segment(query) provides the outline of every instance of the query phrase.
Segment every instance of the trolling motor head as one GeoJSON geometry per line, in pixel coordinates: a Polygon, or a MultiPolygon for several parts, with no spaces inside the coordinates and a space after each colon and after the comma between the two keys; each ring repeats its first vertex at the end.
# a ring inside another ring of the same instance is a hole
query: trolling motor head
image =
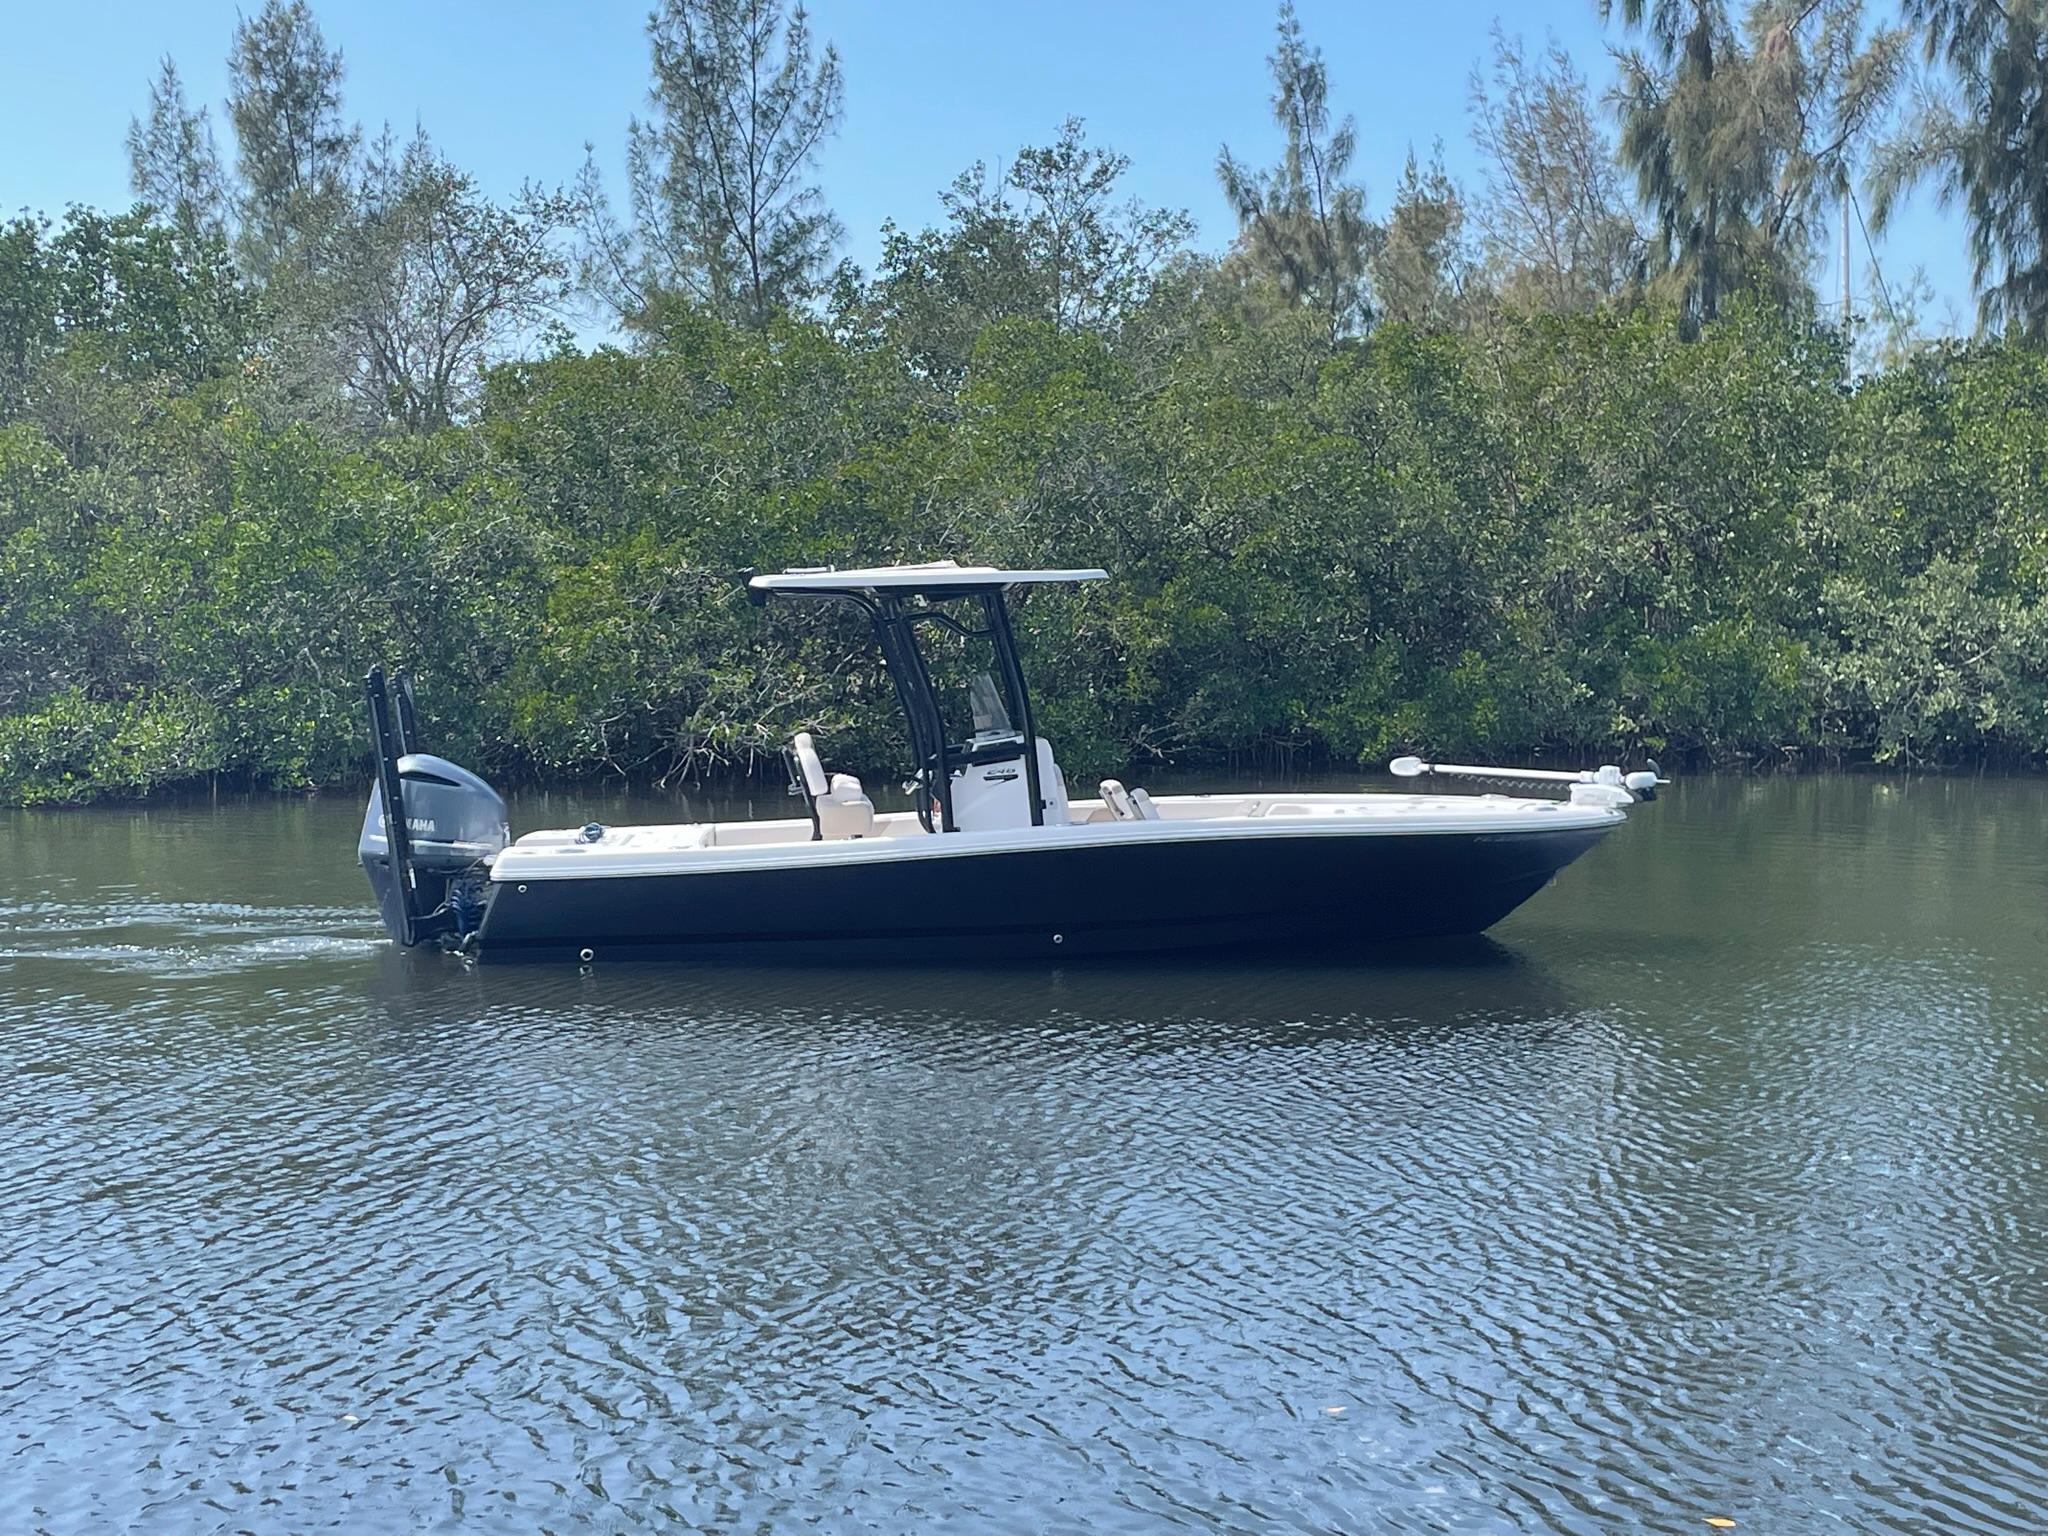
{"type": "Polygon", "coordinates": [[[504,800],[480,776],[446,759],[407,749],[417,741],[418,729],[408,677],[400,672],[388,690],[381,667],[372,669],[365,681],[378,772],[359,837],[358,854],[388,931],[400,945],[410,946],[432,938],[463,939],[480,921],[487,883],[485,862],[510,843],[509,820],[504,800]],[[398,704],[395,728],[392,707],[394,693],[398,704]]]}

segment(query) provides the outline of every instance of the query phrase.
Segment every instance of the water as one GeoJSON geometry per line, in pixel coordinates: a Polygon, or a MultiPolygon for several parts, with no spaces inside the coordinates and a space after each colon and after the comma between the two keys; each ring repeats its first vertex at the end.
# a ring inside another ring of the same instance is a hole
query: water
{"type": "MultiPolygon", "coordinates": [[[[476,969],[384,945],[350,857],[359,809],[343,800],[0,818],[0,1530],[925,1530],[1702,1531],[1718,1515],[1747,1531],[2040,1531],[2048,1522],[2048,1029],[2048,785],[2033,781],[1701,780],[1681,784],[1484,941],[1403,960],[1301,966],[1221,960],[971,973],[476,969]]],[[[520,825],[581,821],[584,803],[514,807],[520,825]]]]}

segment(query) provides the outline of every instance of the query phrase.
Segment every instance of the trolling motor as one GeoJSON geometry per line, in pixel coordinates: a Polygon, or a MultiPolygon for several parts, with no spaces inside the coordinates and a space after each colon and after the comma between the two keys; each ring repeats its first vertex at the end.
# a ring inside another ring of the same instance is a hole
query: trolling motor
{"type": "Polygon", "coordinates": [[[480,777],[455,763],[417,750],[420,732],[409,674],[401,669],[388,686],[381,666],[366,675],[365,688],[377,774],[359,838],[358,853],[386,927],[397,944],[408,947],[431,940],[458,947],[481,924],[488,888],[488,861],[510,843],[509,821],[504,800],[480,777]]]}
{"type": "Polygon", "coordinates": [[[1402,756],[1389,763],[1389,771],[1397,777],[1412,778],[1427,775],[1476,779],[1505,783],[1552,783],[1572,786],[1572,803],[1620,805],[1656,799],[1658,789],[1669,784],[1654,759],[1646,759],[1645,770],[1625,773],[1615,765],[1605,765],[1596,770],[1551,770],[1473,765],[1429,763],[1416,756],[1402,756]]]}

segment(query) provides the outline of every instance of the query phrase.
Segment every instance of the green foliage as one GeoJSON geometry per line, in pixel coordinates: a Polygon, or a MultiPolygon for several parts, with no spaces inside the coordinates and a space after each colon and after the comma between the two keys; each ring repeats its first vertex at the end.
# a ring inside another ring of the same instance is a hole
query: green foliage
{"type": "MultiPolygon", "coordinates": [[[[1900,34],[1865,30],[1859,1],[1613,0],[1646,49],[1625,60],[1622,145],[1655,222],[1647,235],[1624,208],[1586,84],[1559,55],[1533,71],[1504,39],[1475,111],[1497,174],[1483,205],[1412,157],[1382,222],[1370,218],[1321,57],[1285,6],[1271,63],[1280,159],[1264,172],[1221,158],[1239,240],[1219,259],[1186,250],[1187,218],[1123,198],[1124,161],[1068,121],[1055,142],[956,182],[939,229],[888,232],[879,271],[825,273],[835,227],[810,173],[844,98],[837,59],[780,0],[666,0],[651,19],[656,117],[632,136],[633,227],[613,225],[595,184],[495,205],[424,139],[364,145],[342,109],[342,65],[303,0],[269,0],[237,29],[230,74],[231,175],[168,62],[129,138],[139,210],[0,223],[0,802],[72,802],[214,778],[291,790],[362,774],[361,675],[373,661],[410,663],[439,748],[493,775],[667,780],[751,769],[799,727],[827,734],[834,760],[884,778],[903,761],[891,690],[849,614],[746,605],[748,569],[942,558],[1109,567],[1111,585],[1033,594],[1018,613],[1045,730],[1076,780],[1146,762],[1256,766],[1373,762],[1393,753],[1960,762],[2048,756],[2048,363],[2021,322],[2007,344],[1925,348],[1845,388],[1845,338],[1814,323],[1801,265],[1895,76],[1900,34]],[[547,319],[569,295],[556,237],[573,210],[585,227],[583,286],[629,320],[632,348],[578,352],[547,319]]],[[[1988,104],[1990,132],[2037,138],[2027,24],[1994,7],[1913,1],[1909,17],[1988,104]]],[[[2039,243],[2028,150],[1943,139],[2011,317],[2029,312],[2039,243]]]]}
{"type": "Polygon", "coordinates": [[[998,180],[978,161],[941,194],[946,226],[913,235],[886,225],[879,273],[871,285],[843,281],[835,298],[835,323],[843,333],[869,343],[887,339],[913,374],[956,385],[982,330],[999,319],[1041,318],[1066,331],[1087,330],[1109,337],[1138,313],[1193,231],[1188,215],[1117,197],[1128,158],[1086,141],[1081,120],[1069,118],[1052,145],[1021,148],[998,180]]]}
{"type": "Polygon", "coordinates": [[[190,383],[171,304],[128,303],[128,278],[89,304],[73,274],[92,265],[29,231],[55,326],[14,424],[0,428],[0,797],[71,801],[217,775],[280,788],[338,782],[362,771],[359,677],[373,659],[410,660],[444,747],[498,775],[669,777],[748,768],[800,725],[829,732],[837,759],[884,774],[901,755],[890,696],[858,625],[828,614],[748,608],[740,593],[746,568],[952,556],[1008,563],[1099,560],[1117,575],[1108,588],[1034,596],[1020,613],[1048,732],[1077,776],[1153,761],[1265,764],[1373,760],[1395,751],[1773,757],[1802,750],[1917,761],[2036,757],[2048,744],[2048,359],[2015,347],[1949,347],[1843,391],[1838,338],[1740,303],[1688,345],[1662,310],[1507,318],[1464,333],[1388,324],[1300,371],[1273,363],[1293,342],[1200,303],[1177,344],[1132,365],[1142,314],[1108,334],[1017,316],[984,326],[952,382],[904,371],[904,349],[789,319],[758,329],[683,310],[640,352],[566,353],[493,371],[473,424],[360,445],[266,420],[241,367],[190,383]]]}
{"type": "Polygon", "coordinates": [[[1718,316],[1729,295],[1746,291],[1792,309],[1805,301],[1818,220],[1847,187],[1855,147],[1885,112],[1897,81],[1904,34],[1884,27],[1863,37],[1863,0],[1754,0],[1736,22],[1725,0],[1599,0],[1603,16],[1618,11],[1627,25],[1646,33],[1649,49],[1619,53],[1620,159],[1635,172],[1640,197],[1655,219],[1653,287],[1676,303],[1687,334],[1718,316]]]}
{"type": "Polygon", "coordinates": [[[2037,344],[2048,340],[2048,144],[2048,9],[2036,0],[1902,0],[1905,17],[1920,33],[1927,58],[1945,63],[1955,92],[1925,94],[1911,117],[1884,145],[1871,174],[1875,220],[1881,229],[1908,189],[1930,181],[1943,204],[1960,199],[1966,207],[1974,276],[1984,323],[2008,326],[2037,344]]]}
{"type": "Polygon", "coordinates": [[[68,352],[90,355],[87,366],[123,382],[162,380],[179,389],[238,366],[251,340],[254,304],[231,265],[220,237],[156,223],[143,210],[114,217],[75,207],[54,231],[48,221],[24,215],[0,224],[0,423],[28,413],[62,395],[53,366],[68,352]]]}
{"type": "Polygon", "coordinates": [[[1313,315],[1325,338],[1332,341],[1371,320],[1368,280],[1371,254],[1382,233],[1365,212],[1365,189],[1346,179],[1356,150],[1356,123],[1348,116],[1332,127],[1328,104],[1328,74],[1320,51],[1307,42],[1291,0],[1281,0],[1275,52],[1267,58],[1274,85],[1272,112],[1286,139],[1280,163],[1263,173],[1241,163],[1224,145],[1217,160],[1218,180],[1239,221],[1239,258],[1252,276],[1273,285],[1285,303],[1313,315]]]}
{"type": "Polygon", "coordinates": [[[652,119],[631,123],[627,148],[632,226],[622,226],[612,215],[592,158],[583,173],[587,281],[628,325],[658,329],[666,313],[679,306],[699,306],[757,327],[815,292],[841,230],[818,188],[808,179],[821,146],[835,131],[843,109],[844,86],[837,51],[829,43],[816,55],[803,7],[786,10],[781,0],[664,0],[647,18],[653,70],[652,119]]]}
{"type": "Polygon", "coordinates": [[[32,711],[0,717],[0,796],[18,805],[77,804],[112,795],[140,795],[163,785],[187,782],[221,768],[221,731],[202,701],[170,693],[123,704],[94,700],[74,690],[43,699],[32,711]]]}

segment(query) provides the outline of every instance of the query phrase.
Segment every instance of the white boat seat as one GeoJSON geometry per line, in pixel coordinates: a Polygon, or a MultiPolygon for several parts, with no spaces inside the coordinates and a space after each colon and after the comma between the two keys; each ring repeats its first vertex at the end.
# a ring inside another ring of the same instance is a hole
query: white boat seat
{"type": "Polygon", "coordinates": [[[1110,812],[1113,819],[1119,821],[1132,821],[1141,819],[1133,804],[1130,794],[1120,781],[1112,778],[1101,781],[1099,788],[1100,797],[1110,812]]]}
{"type": "Polygon", "coordinates": [[[793,739],[792,746],[804,783],[804,791],[814,799],[828,792],[829,784],[812,735],[808,732],[800,732],[793,739]]]}
{"type": "Polygon", "coordinates": [[[873,832],[875,811],[858,778],[848,774],[838,773],[831,775],[827,792],[815,799],[819,834],[825,840],[867,837],[873,832]]]}
{"type": "Polygon", "coordinates": [[[805,731],[794,736],[792,747],[804,791],[811,804],[817,835],[822,840],[862,838],[872,834],[875,817],[874,807],[857,778],[848,774],[826,774],[811,734],[805,731]]]}
{"type": "Polygon", "coordinates": [[[1129,790],[1129,802],[1137,820],[1158,821],[1162,819],[1161,815],[1148,792],[1143,787],[1129,790]]]}

